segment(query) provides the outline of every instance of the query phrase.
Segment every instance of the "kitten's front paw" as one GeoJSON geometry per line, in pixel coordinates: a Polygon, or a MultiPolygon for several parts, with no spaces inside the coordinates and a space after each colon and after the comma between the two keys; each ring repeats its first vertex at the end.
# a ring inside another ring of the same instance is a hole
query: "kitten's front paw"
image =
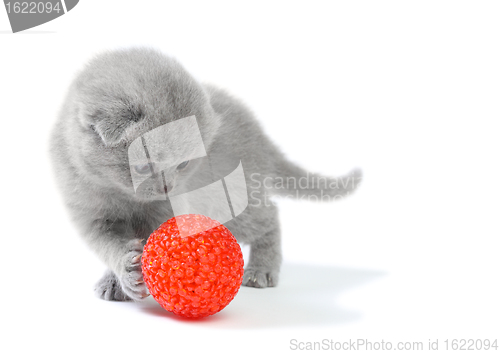
{"type": "Polygon", "coordinates": [[[247,267],[249,268],[245,269],[242,284],[243,286],[254,287],[258,288],[273,287],[278,284],[279,276],[279,272],[277,271],[266,269],[259,269],[251,267],[247,267]]]}
{"type": "Polygon", "coordinates": [[[94,290],[96,296],[104,300],[111,301],[127,301],[132,300],[123,291],[119,281],[115,274],[110,270],[108,270],[96,285],[94,290]]]}
{"type": "Polygon", "coordinates": [[[149,293],[145,283],[144,283],[141,266],[141,258],[143,250],[143,246],[141,240],[133,240],[128,243],[129,248],[129,252],[125,255],[123,260],[124,268],[120,277],[121,288],[127,296],[136,301],[141,300],[150,295],[149,293]]]}

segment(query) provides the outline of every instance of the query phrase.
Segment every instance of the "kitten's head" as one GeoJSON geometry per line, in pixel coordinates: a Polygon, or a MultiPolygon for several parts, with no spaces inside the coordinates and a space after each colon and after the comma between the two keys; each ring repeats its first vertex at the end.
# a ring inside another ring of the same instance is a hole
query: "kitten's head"
{"type": "Polygon", "coordinates": [[[221,122],[211,107],[206,92],[185,70],[177,61],[151,49],[132,49],[109,52],[94,58],[76,79],[72,87],[71,103],[72,115],[67,136],[74,162],[84,173],[102,186],[121,191],[139,199],[161,199],[165,192],[165,187],[172,189],[182,177],[191,174],[199,163],[195,160],[174,161],[173,156],[195,156],[199,145],[185,129],[179,135],[175,130],[162,128],[190,118],[191,129],[194,122],[199,130],[205,149],[209,148],[221,122]],[[151,151],[141,158],[137,157],[138,146],[142,146],[147,141],[151,151]],[[137,181],[151,172],[155,177],[142,184],[136,194],[137,181]],[[154,141],[155,136],[161,139],[154,141]]]}

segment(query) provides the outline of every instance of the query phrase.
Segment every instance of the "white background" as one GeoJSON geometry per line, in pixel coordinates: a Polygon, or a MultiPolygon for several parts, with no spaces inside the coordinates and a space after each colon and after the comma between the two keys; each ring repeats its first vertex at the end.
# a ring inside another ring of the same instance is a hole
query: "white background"
{"type": "Polygon", "coordinates": [[[0,345],[9,353],[92,353],[291,352],[290,341],[352,340],[419,341],[438,340],[442,350],[446,339],[499,339],[499,182],[500,6],[497,1],[285,1],[220,2],[86,0],[61,18],[19,34],[11,34],[5,10],[0,9],[0,52],[2,251],[1,320],[0,345]],[[70,81],[86,61],[101,50],[133,45],[153,46],[179,59],[197,78],[226,88],[250,105],[267,132],[291,159],[312,170],[335,176],[359,165],[366,174],[360,190],[350,199],[331,204],[287,201],[280,202],[284,255],[281,285],[269,290],[242,288],[232,303],[220,313],[205,320],[189,321],[170,315],[149,298],[143,303],[109,303],[93,297],[93,286],[105,268],[86,247],[71,224],[53,180],[47,150],[50,131],[70,81]]]}

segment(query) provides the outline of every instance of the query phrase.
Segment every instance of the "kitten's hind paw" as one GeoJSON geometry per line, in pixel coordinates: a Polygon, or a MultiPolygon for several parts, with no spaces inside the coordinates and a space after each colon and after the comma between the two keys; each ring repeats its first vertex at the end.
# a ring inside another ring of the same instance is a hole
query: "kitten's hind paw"
{"type": "Polygon", "coordinates": [[[122,289],[119,281],[115,274],[112,271],[108,270],[104,275],[98,282],[95,287],[94,291],[96,296],[104,300],[111,301],[128,301],[133,300],[124,293],[122,289]]]}
{"type": "Polygon", "coordinates": [[[243,286],[260,288],[271,287],[277,286],[279,278],[279,274],[277,271],[263,270],[253,268],[249,268],[245,269],[242,284],[243,286]]]}

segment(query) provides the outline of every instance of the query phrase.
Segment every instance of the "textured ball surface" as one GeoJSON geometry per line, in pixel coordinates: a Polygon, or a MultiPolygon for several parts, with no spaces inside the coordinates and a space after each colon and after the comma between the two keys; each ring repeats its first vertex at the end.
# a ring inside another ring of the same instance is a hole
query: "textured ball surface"
{"type": "Polygon", "coordinates": [[[144,248],[142,259],[142,269],[144,280],[153,298],[166,310],[185,317],[203,317],[215,314],[220,311],[229,304],[237,293],[242,283],[244,261],[240,246],[232,234],[225,226],[214,220],[202,215],[189,214],[175,217],[164,223],[151,234],[144,248]]]}

